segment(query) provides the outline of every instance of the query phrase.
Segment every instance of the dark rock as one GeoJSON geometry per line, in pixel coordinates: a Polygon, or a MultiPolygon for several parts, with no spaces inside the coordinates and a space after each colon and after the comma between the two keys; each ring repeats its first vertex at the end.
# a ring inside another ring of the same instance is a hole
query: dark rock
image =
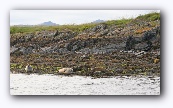
{"type": "Polygon", "coordinates": [[[156,35],[156,32],[148,31],[147,32],[146,31],[142,37],[142,41],[149,41],[155,37],[156,37],[157,33],[156,35]]]}
{"type": "Polygon", "coordinates": [[[148,51],[151,50],[152,46],[152,42],[151,41],[147,41],[147,46],[144,50],[144,51],[148,51]]]}
{"type": "Polygon", "coordinates": [[[115,68],[115,73],[120,74],[123,72],[123,69],[118,69],[120,68],[116,69],[115,68]]]}
{"type": "Polygon", "coordinates": [[[135,48],[134,46],[135,50],[145,50],[143,49],[147,48],[148,44],[146,42],[142,42],[142,43],[135,44],[135,48]]]}
{"type": "Polygon", "coordinates": [[[55,36],[59,35],[59,31],[57,30],[54,36],[55,36]]]}
{"type": "Polygon", "coordinates": [[[135,45],[136,41],[133,36],[129,36],[127,39],[125,47],[125,50],[129,50],[133,49],[134,45],[135,45]]]}

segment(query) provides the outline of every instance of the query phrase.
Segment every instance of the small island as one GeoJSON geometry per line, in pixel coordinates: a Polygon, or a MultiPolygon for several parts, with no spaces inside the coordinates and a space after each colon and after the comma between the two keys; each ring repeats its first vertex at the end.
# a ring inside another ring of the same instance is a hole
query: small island
{"type": "Polygon", "coordinates": [[[101,78],[115,76],[130,76],[141,75],[156,76],[160,76],[160,43],[161,39],[160,35],[160,13],[150,13],[145,15],[141,15],[133,19],[127,19],[115,20],[103,21],[96,23],[91,23],[76,25],[57,25],[53,23],[55,25],[47,26],[42,25],[32,26],[10,26],[10,71],[13,73],[23,73],[28,74],[32,73],[43,74],[66,75],[72,75],[89,76],[97,78],[101,78]],[[28,63],[31,68],[32,66],[32,71],[26,71],[25,69],[28,63]],[[64,69],[69,69],[68,71],[64,69]]]}

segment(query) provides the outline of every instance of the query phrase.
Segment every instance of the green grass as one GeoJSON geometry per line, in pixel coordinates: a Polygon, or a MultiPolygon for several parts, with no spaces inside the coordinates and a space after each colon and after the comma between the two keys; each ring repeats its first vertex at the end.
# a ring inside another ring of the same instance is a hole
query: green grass
{"type": "Polygon", "coordinates": [[[89,28],[96,26],[96,24],[90,23],[86,24],[76,25],[67,25],[53,26],[31,26],[25,27],[15,26],[11,26],[10,29],[10,34],[21,33],[34,33],[38,31],[49,30],[59,30],[61,31],[67,29],[65,30],[70,30],[76,32],[81,32],[89,28]]]}
{"type": "Polygon", "coordinates": [[[150,14],[142,15],[138,16],[136,19],[146,20],[147,21],[151,21],[160,20],[160,13],[148,13],[150,14]]]}
{"type": "Polygon", "coordinates": [[[104,23],[108,25],[108,26],[115,25],[119,26],[124,25],[130,22],[131,21],[133,20],[131,19],[123,19],[119,20],[111,20],[104,23]]]}

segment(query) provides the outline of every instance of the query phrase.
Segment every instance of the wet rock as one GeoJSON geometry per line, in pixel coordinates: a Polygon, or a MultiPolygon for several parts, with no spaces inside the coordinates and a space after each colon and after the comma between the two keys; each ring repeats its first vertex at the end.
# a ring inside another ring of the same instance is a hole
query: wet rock
{"type": "Polygon", "coordinates": [[[147,31],[147,33],[146,31],[142,37],[142,41],[149,41],[154,38],[155,38],[157,34],[155,33],[157,32],[147,31]]]}
{"type": "Polygon", "coordinates": [[[116,69],[115,68],[115,73],[120,74],[123,72],[123,69],[118,69],[120,68],[116,69]]]}
{"type": "Polygon", "coordinates": [[[133,49],[134,45],[135,45],[136,41],[133,36],[129,36],[127,39],[125,47],[125,50],[129,50],[133,49]]]}
{"type": "Polygon", "coordinates": [[[142,43],[135,44],[134,48],[136,49],[134,50],[145,50],[143,49],[147,48],[148,44],[144,42],[142,43]]]}

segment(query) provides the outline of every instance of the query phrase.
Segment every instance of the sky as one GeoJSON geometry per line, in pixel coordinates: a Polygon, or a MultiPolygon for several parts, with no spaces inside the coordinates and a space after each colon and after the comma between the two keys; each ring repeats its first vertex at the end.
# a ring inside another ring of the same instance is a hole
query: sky
{"type": "Polygon", "coordinates": [[[10,25],[35,25],[40,24],[44,22],[51,21],[57,24],[63,25],[66,24],[79,24],[92,22],[99,19],[102,20],[115,20],[125,18],[134,18],[140,15],[142,15],[153,12],[160,12],[160,10],[11,10],[10,13],[10,25]]]}

